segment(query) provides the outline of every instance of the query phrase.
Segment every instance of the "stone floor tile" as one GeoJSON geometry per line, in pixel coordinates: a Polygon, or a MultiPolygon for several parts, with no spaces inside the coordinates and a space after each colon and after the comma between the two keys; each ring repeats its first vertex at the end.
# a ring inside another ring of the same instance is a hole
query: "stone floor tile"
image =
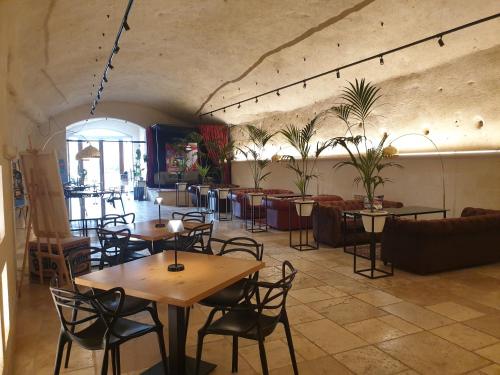
{"type": "MultiPolygon", "coordinates": [[[[266,355],[269,369],[276,369],[291,364],[291,360],[288,345],[281,341],[265,342],[266,355]]],[[[261,372],[261,364],[258,345],[254,344],[246,347],[240,348],[240,353],[256,372],[261,372]]],[[[295,353],[297,362],[300,362],[304,360],[300,354],[296,351],[295,353]]]]}
{"type": "Polygon", "coordinates": [[[391,357],[376,347],[370,346],[366,346],[366,347],[355,349],[334,355],[334,358],[343,364],[356,374],[375,375],[383,375],[396,374],[407,369],[406,366],[397,360],[391,357]]]}
{"type": "Polygon", "coordinates": [[[411,303],[405,302],[394,304],[382,307],[382,309],[414,324],[425,329],[431,329],[448,324],[454,323],[453,321],[443,316],[411,303]]]}
{"type": "Polygon", "coordinates": [[[355,334],[372,344],[381,342],[385,341],[406,335],[406,333],[399,330],[395,328],[381,320],[377,318],[370,319],[346,325],[343,327],[355,334]]]}
{"type": "Polygon", "coordinates": [[[498,342],[499,339],[459,323],[449,325],[437,328],[431,331],[435,334],[464,348],[470,350],[475,350],[498,342]]]}
{"type": "Polygon", "coordinates": [[[432,375],[453,374],[459,374],[489,365],[489,362],[483,358],[477,355],[428,332],[421,332],[377,344],[379,348],[418,372],[424,374],[432,375]]]}
{"type": "Polygon", "coordinates": [[[470,327],[474,328],[483,332],[494,336],[500,339],[500,314],[496,314],[498,315],[493,315],[485,316],[464,322],[464,324],[470,327]]]}
{"type": "Polygon", "coordinates": [[[287,307],[287,313],[290,324],[293,325],[312,321],[317,320],[324,319],[324,316],[312,309],[306,305],[301,304],[299,305],[287,307]]]}
{"type": "Polygon", "coordinates": [[[454,302],[444,302],[426,307],[428,309],[435,312],[457,321],[463,321],[472,319],[477,318],[484,315],[484,314],[468,307],[458,304],[454,302]]]}
{"type": "Polygon", "coordinates": [[[495,362],[500,365],[500,343],[498,343],[475,351],[477,353],[486,358],[490,359],[490,360],[495,362]]]}
{"type": "Polygon", "coordinates": [[[410,334],[422,331],[422,329],[398,317],[394,315],[387,315],[383,316],[378,318],[378,319],[403,332],[407,334],[410,334]]]}
{"type": "Polygon", "coordinates": [[[326,317],[339,324],[342,325],[371,318],[385,315],[385,312],[371,305],[352,297],[339,297],[341,298],[336,298],[310,303],[309,306],[326,317]]]}
{"type": "Polygon", "coordinates": [[[331,295],[326,293],[327,292],[322,291],[318,288],[305,288],[297,290],[292,289],[289,293],[292,297],[298,300],[303,303],[307,303],[312,302],[323,300],[331,298],[331,295]]]}
{"type": "Polygon", "coordinates": [[[340,297],[344,297],[348,295],[348,294],[340,290],[329,285],[324,285],[326,286],[322,286],[318,287],[318,289],[326,293],[332,297],[336,298],[340,297]]]}
{"type": "Polygon", "coordinates": [[[301,334],[314,343],[329,354],[333,354],[363,346],[367,344],[366,342],[328,319],[320,320],[301,324],[295,327],[301,334]]]}
{"type": "MultiPolygon", "coordinates": [[[[330,356],[327,356],[316,359],[299,363],[298,362],[299,374],[302,375],[352,375],[353,373],[339,362],[335,359],[330,356]]],[[[273,370],[270,371],[270,375],[288,375],[293,374],[293,370],[291,366],[288,366],[273,370]]]]}
{"type": "Polygon", "coordinates": [[[378,307],[387,305],[395,303],[402,302],[402,300],[383,291],[379,290],[375,290],[375,291],[357,294],[353,296],[362,300],[374,306],[378,307]]]}

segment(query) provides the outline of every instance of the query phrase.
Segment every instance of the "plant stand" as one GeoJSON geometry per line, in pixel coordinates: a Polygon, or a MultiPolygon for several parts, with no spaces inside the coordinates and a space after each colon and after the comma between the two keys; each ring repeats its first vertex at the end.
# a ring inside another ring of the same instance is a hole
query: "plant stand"
{"type": "Polygon", "coordinates": [[[261,194],[247,194],[245,200],[244,205],[245,229],[250,232],[255,233],[266,232],[268,231],[267,218],[267,208],[262,206],[262,202],[264,198],[267,198],[267,195],[261,194]],[[246,211],[248,206],[250,209],[250,217],[249,219],[246,211]],[[262,210],[264,210],[264,215],[262,218],[262,210]],[[259,200],[259,204],[256,204],[256,200],[259,200]]]}
{"type": "MultiPolygon", "coordinates": [[[[394,266],[392,262],[390,264],[390,271],[385,270],[377,267],[376,254],[376,232],[374,232],[375,225],[375,221],[376,217],[372,215],[363,214],[358,211],[344,211],[344,219],[348,216],[355,217],[353,218],[364,216],[370,216],[371,220],[372,220],[371,225],[372,230],[370,233],[370,248],[368,260],[370,261],[370,267],[362,269],[357,269],[357,248],[358,247],[354,246],[353,260],[353,272],[360,275],[370,279],[377,279],[395,275],[394,274],[394,266]]],[[[365,259],[366,257],[359,256],[365,259]]]]}
{"type": "MultiPolygon", "coordinates": [[[[309,237],[309,226],[312,221],[312,215],[303,216],[302,213],[303,209],[302,205],[308,205],[312,204],[308,202],[300,203],[295,200],[289,200],[289,215],[288,219],[289,227],[289,245],[290,247],[300,251],[315,250],[319,249],[319,242],[315,240],[314,235],[311,243],[309,237]],[[299,218],[299,227],[298,232],[299,241],[295,243],[293,241],[293,233],[291,220],[292,214],[292,210],[296,209],[295,205],[299,205],[299,209],[297,213],[299,218]]],[[[318,204],[318,202],[314,202],[313,206],[313,210],[318,204]]]]}
{"type": "Polygon", "coordinates": [[[208,195],[209,191],[209,186],[202,185],[198,185],[197,188],[197,210],[206,214],[212,214],[213,212],[209,207],[209,199],[208,195]],[[205,197],[205,201],[203,203],[203,197],[205,197]]]}
{"type": "Polygon", "coordinates": [[[217,214],[216,217],[218,221],[232,221],[233,217],[232,212],[232,203],[230,199],[230,189],[226,188],[219,189],[215,189],[214,196],[214,201],[217,206],[216,210],[217,214]],[[221,206],[221,202],[224,202],[224,211],[222,211],[221,206]]]}
{"type": "Polygon", "coordinates": [[[181,183],[176,183],[176,192],[175,190],[176,198],[176,207],[188,207],[189,205],[188,198],[187,183],[183,182],[179,182],[181,183]]]}

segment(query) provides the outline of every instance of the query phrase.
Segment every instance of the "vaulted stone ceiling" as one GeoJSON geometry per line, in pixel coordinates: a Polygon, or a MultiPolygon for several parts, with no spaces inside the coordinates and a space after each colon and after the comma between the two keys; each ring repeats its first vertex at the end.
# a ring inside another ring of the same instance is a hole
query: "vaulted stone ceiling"
{"type": "MultiPolygon", "coordinates": [[[[219,0],[136,0],[129,17],[130,31],[123,34],[118,55],[103,94],[104,101],[118,101],[148,105],[187,122],[198,121],[198,114],[359,59],[468,22],[500,12],[498,0],[314,0],[257,0],[253,1],[219,0]]],[[[20,43],[9,55],[10,73],[19,83],[10,87],[10,95],[20,103],[25,113],[39,121],[84,104],[90,105],[115,38],[127,1],[97,0],[7,0],[16,1],[20,18],[17,34],[20,43]]],[[[445,37],[446,46],[440,49],[435,41],[386,57],[383,67],[375,60],[341,72],[343,78],[365,77],[377,82],[421,71],[500,45],[500,21],[496,20],[445,37]]],[[[260,118],[271,112],[293,110],[333,96],[341,85],[334,75],[309,82],[306,91],[301,86],[287,90],[279,97],[274,95],[215,116],[218,120],[239,123],[260,118]]]]}

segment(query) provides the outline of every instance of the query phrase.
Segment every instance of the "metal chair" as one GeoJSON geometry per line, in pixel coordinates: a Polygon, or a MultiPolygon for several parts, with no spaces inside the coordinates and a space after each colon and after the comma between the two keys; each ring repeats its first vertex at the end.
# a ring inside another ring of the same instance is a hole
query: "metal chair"
{"type": "Polygon", "coordinates": [[[208,334],[224,335],[233,337],[232,372],[238,372],[238,337],[258,341],[263,375],[269,374],[264,343],[265,338],[273,333],[278,323],[282,323],[284,326],[294,373],[298,375],[298,370],[293,345],[290,327],[286,311],[286,298],[297,272],[289,261],[285,261],[282,266],[282,279],[274,283],[250,280],[246,283],[244,302],[232,307],[218,319],[214,321],[215,313],[224,309],[215,308],[210,312],[207,322],[198,332],[198,341],[196,357],[196,369],[195,374],[199,373],[204,337],[208,334]],[[256,289],[262,290],[255,294],[256,289]],[[260,295],[264,296],[261,301],[260,295]]]}
{"type": "MultiPolygon", "coordinates": [[[[112,226],[123,225],[131,224],[135,222],[135,213],[128,213],[123,215],[117,214],[107,214],[102,217],[100,221],[100,227],[104,228],[112,226]]],[[[146,250],[148,250],[151,255],[152,253],[152,242],[138,239],[130,238],[128,245],[128,250],[132,252],[140,252],[146,250]]]]}
{"type": "Polygon", "coordinates": [[[129,249],[130,230],[126,229],[115,232],[100,228],[97,231],[98,238],[102,249],[100,266],[99,267],[101,270],[104,266],[104,262],[112,266],[144,257],[144,256],[129,249]]]}
{"type": "MultiPolygon", "coordinates": [[[[263,257],[264,245],[248,237],[236,237],[226,240],[216,238],[212,238],[209,243],[210,251],[214,252],[215,245],[221,245],[217,254],[218,256],[231,255],[236,255],[261,261],[263,257]]],[[[244,278],[233,284],[200,301],[199,303],[206,306],[222,308],[222,309],[234,306],[244,299],[245,287],[249,280],[258,281],[258,271],[247,278],[244,278]]]]}
{"type": "Polygon", "coordinates": [[[206,221],[206,214],[202,212],[196,211],[185,212],[187,213],[177,212],[173,212],[172,215],[172,219],[177,220],[181,220],[189,222],[196,222],[205,223],[206,221]]]}
{"type": "Polygon", "coordinates": [[[176,240],[165,240],[160,242],[160,245],[163,250],[173,250],[193,252],[197,252],[209,254],[212,254],[208,245],[212,235],[213,229],[213,222],[209,223],[201,224],[190,230],[177,236],[176,240]]]}
{"type": "Polygon", "coordinates": [[[125,210],[123,201],[122,196],[122,192],[119,190],[112,190],[110,193],[109,197],[105,200],[109,203],[112,204],[115,209],[116,207],[115,201],[119,200],[121,202],[122,210],[122,211],[125,215],[125,210]]]}
{"type": "Polygon", "coordinates": [[[107,291],[96,293],[95,295],[81,294],[75,291],[52,287],[50,289],[61,324],[54,370],[55,375],[59,374],[65,345],[74,342],[88,350],[104,350],[104,354],[101,371],[103,375],[108,374],[109,353],[111,357],[113,374],[120,374],[120,345],[132,339],[140,337],[153,332],[157,334],[164,370],[167,374],[167,362],[163,334],[163,326],[156,324],[146,324],[131,320],[123,317],[122,313],[125,297],[125,291],[121,288],[114,288],[107,291]],[[118,301],[112,308],[102,302],[109,299],[118,301]],[[73,318],[74,310],[84,312],[83,318],[73,318]],[[71,318],[66,317],[71,314],[71,318]]]}
{"type": "MultiPolygon", "coordinates": [[[[82,266],[91,261],[93,254],[100,253],[104,250],[94,247],[89,247],[87,254],[81,251],[77,254],[69,254],[66,258],[66,263],[69,271],[71,283],[73,291],[86,296],[92,296],[96,294],[96,289],[91,289],[84,291],[80,290],[75,281],[76,275],[83,275],[79,271],[82,266]]],[[[150,314],[152,319],[157,326],[163,326],[159,319],[156,302],[131,296],[124,296],[123,303],[120,314],[123,317],[131,316],[146,311],[150,314]]],[[[108,309],[112,310],[116,310],[119,300],[115,295],[105,295],[100,300],[103,305],[108,309]]],[[[68,342],[64,367],[68,367],[72,345],[72,341],[68,342]]],[[[72,320],[76,322],[78,309],[74,309],[72,313],[72,320]]],[[[56,285],[57,279],[51,282],[54,287],[60,287],[56,285]]]]}

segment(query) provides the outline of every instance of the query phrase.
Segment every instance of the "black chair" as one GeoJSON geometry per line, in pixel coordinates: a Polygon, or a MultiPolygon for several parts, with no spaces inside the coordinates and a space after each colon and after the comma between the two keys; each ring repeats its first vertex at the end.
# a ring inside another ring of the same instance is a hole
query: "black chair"
{"type": "Polygon", "coordinates": [[[165,375],[167,371],[167,360],[164,342],[162,325],[154,324],[146,324],[131,320],[123,317],[122,313],[125,297],[125,291],[121,288],[115,288],[94,294],[81,294],[77,292],[51,286],[50,290],[61,324],[54,371],[55,375],[59,374],[65,345],[74,342],[88,350],[104,350],[101,374],[106,375],[108,370],[109,355],[111,352],[111,358],[113,374],[120,374],[120,345],[130,340],[153,332],[157,334],[165,375]],[[111,309],[101,301],[110,300],[118,301],[111,309]],[[75,309],[84,313],[84,317],[73,319],[75,309]],[[72,318],[67,318],[70,314],[72,318]]]}
{"type": "Polygon", "coordinates": [[[121,202],[122,210],[125,215],[125,210],[123,201],[122,196],[122,192],[118,190],[113,190],[109,193],[109,197],[105,200],[109,203],[112,204],[115,209],[116,207],[115,201],[116,202],[118,200],[121,202]]]}
{"type": "Polygon", "coordinates": [[[129,250],[130,230],[124,229],[115,232],[100,228],[98,228],[97,231],[98,238],[102,249],[100,265],[99,268],[102,269],[105,263],[112,266],[144,257],[142,254],[138,254],[134,251],[129,250]]]}
{"type": "Polygon", "coordinates": [[[238,337],[258,341],[263,375],[269,374],[264,343],[265,338],[273,333],[278,323],[283,323],[290,353],[294,374],[298,375],[298,370],[293,345],[290,327],[286,311],[286,298],[297,272],[289,261],[285,261],[282,266],[282,279],[274,283],[250,280],[246,283],[244,302],[232,307],[218,319],[214,321],[215,313],[224,309],[215,308],[210,312],[207,322],[198,332],[198,341],[196,359],[196,375],[199,371],[204,337],[209,334],[233,336],[232,372],[238,372],[238,337]],[[256,293],[257,288],[262,291],[256,293]],[[261,301],[260,295],[264,296],[261,301]]]}
{"type": "Polygon", "coordinates": [[[206,221],[206,214],[202,212],[196,211],[185,212],[187,213],[177,212],[173,212],[172,215],[172,219],[177,220],[181,220],[185,221],[196,222],[205,223],[206,221]]]}
{"type": "MultiPolygon", "coordinates": [[[[123,215],[117,214],[107,214],[102,217],[100,221],[100,227],[104,228],[112,226],[123,225],[131,224],[135,222],[135,213],[128,213],[123,215]]],[[[134,252],[140,252],[146,250],[148,250],[151,255],[152,253],[152,245],[150,241],[140,240],[141,239],[129,238],[128,250],[134,252]]]]}
{"type": "Polygon", "coordinates": [[[164,240],[158,242],[158,247],[164,250],[174,250],[181,251],[196,252],[208,254],[212,254],[208,245],[212,235],[213,229],[213,222],[210,223],[200,224],[184,233],[178,234],[176,240],[164,240]]]}
{"type": "MultiPolygon", "coordinates": [[[[212,253],[215,253],[214,246],[221,246],[216,255],[222,256],[227,255],[235,255],[242,256],[261,261],[263,257],[264,245],[248,237],[236,237],[226,240],[216,238],[212,238],[209,243],[209,247],[212,253]]],[[[231,307],[243,300],[246,285],[249,280],[258,281],[258,271],[247,278],[244,278],[233,284],[200,301],[199,303],[206,306],[221,308],[222,309],[231,307]]]]}
{"type": "MultiPolygon", "coordinates": [[[[91,296],[102,291],[91,289],[84,291],[80,290],[78,286],[75,282],[75,277],[84,274],[80,270],[82,267],[90,271],[87,265],[92,259],[92,255],[102,252],[101,248],[89,247],[87,252],[80,251],[76,254],[70,253],[66,258],[66,262],[69,272],[73,291],[83,295],[91,296]]],[[[120,316],[125,317],[137,314],[146,311],[150,314],[152,319],[157,326],[163,326],[159,319],[156,302],[131,296],[124,296],[120,316]]],[[[100,299],[101,303],[109,310],[116,310],[120,300],[114,295],[107,295],[100,299]]],[[[67,345],[66,357],[64,367],[68,367],[72,344],[71,340],[67,345]]],[[[74,309],[72,313],[72,320],[76,321],[78,310],[74,309]]],[[[57,284],[57,278],[52,283],[53,286],[60,287],[57,284]]]]}

